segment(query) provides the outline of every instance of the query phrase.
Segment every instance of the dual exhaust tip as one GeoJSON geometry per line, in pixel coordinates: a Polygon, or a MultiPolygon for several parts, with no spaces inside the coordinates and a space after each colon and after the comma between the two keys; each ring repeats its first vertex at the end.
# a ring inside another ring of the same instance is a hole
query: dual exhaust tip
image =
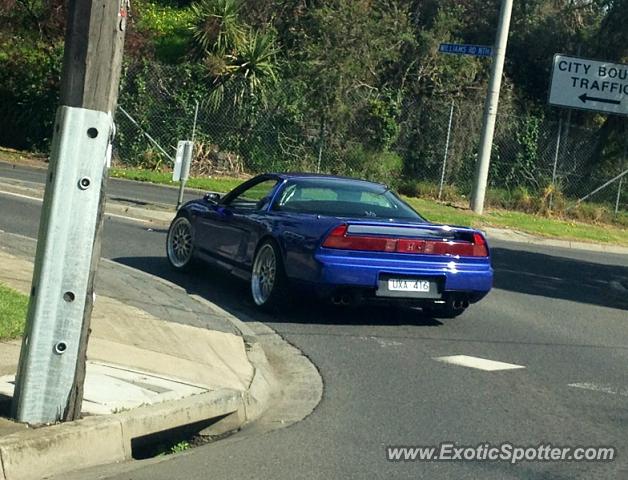
{"type": "Polygon", "coordinates": [[[334,294],[331,298],[331,302],[333,305],[342,306],[348,306],[354,303],[354,299],[352,295],[345,293],[339,294],[341,293],[337,294],[334,294]]]}
{"type": "Polygon", "coordinates": [[[462,309],[466,309],[469,305],[469,301],[467,299],[459,298],[454,298],[452,302],[452,305],[454,309],[458,310],[462,309]]]}

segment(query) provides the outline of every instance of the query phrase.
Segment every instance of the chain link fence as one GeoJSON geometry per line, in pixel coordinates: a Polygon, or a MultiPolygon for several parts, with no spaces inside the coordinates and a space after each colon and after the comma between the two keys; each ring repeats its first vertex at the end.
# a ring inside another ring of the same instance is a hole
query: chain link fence
{"type": "MultiPolygon", "coordinates": [[[[272,105],[244,112],[235,105],[225,102],[217,109],[207,104],[204,90],[195,90],[191,85],[203,85],[203,74],[189,66],[176,67],[153,64],[129,66],[124,77],[117,121],[116,160],[125,165],[156,169],[170,167],[179,140],[191,139],[194,131],[195,150],[191,173],[202,176],[243,176],[266,171],[307,171],[362,177],[386,182],[406,193],[432,196],[450,200],[463,200],[471,191],[482,123],[483,105],[461,99],[448,103],[418,100],[402,106],[395,119],[395,130],[384,148],[380,142],[374,147],[373,140],[381,126],[371,120],[361,122],[359,115],[331,123],[320,118],[297,118],[272,105]]],[[[615,161],[601,169],[597,166],[604,143],[598,130],[586,129],[562,119],[498,114],[489,177],[489,200],[496,204],[538,212],[540,204],[565,210],[615,177],[614,181],[584,200],[625,215],[628,208],[628,177],[617,177],[628,168],[625,152],[617,152],[615,161]]]]}

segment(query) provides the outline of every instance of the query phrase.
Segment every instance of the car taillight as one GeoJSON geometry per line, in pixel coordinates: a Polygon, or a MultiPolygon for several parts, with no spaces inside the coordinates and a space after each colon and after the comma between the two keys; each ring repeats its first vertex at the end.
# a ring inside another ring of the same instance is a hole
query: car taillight
{"type": "Polygon", "coordinates": [[[473,245],[474,247],[473,256],[488,256],[488,251],[487,244],[485,239],[482,235],[478,233],[473,233],[473,245]]]}
{"type": "Polygon", "coordinates": [[[379,236],[349,235],[347,225],[343,224],[333,229],[322,243],[322,247],[338,249],[406,253],[464,256],[488,256],[488,252],[485,239],[478,233],[473,234],[473,242],[445,240],[432,240],[397,238],[379,236]]]}

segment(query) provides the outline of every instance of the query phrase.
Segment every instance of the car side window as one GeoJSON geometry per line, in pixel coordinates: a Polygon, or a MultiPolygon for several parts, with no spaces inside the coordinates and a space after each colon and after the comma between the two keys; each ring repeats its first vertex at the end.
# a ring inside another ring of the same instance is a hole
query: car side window
{"type": "Polygon", "coordinates": [[[270,200],[270,196],[278,182],[276,179],[268,179],[253,185],[236,196],[229,201],[228,205],[237,210],[249,210],[253,211],[262,209],[267,205],[270,200]]]}

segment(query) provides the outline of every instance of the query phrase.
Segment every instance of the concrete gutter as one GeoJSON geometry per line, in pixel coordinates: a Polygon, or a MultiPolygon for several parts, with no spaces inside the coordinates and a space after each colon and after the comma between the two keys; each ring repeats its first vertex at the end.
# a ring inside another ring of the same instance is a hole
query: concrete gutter
{"type": "Polygon", "coordinates": [[[244,402],[239,391],[216,391],[189,397],[181,400],[142,407],[118,414],[86,418],[82,420],[29,430],[13,434],[0,438],[0,457],[2,464],[0,479],[13,480],[35,480],[72,470],[132,459],[131,443],[133,439],[181,426],[229,414],[243,408],[244,402]]]}
{"type": "Polygon", "coordinates": [[[223,417],[230,416],[230,429],[236,429],[258,418],[266,409],[275,386],[274,376],[261,348],[254,350],[250,357],[255,366],[255,372],[250,386],[246,393],[236,390],[223,389],[204,393],[178,400],[144,406],[116,414],[89,417],[76,421],[38,428],[32,428],[0,437],[0,480],[37,480],[69,471],[125,461],[132,459],[132,443],[135,439],[185,426],[223,417]]]}

